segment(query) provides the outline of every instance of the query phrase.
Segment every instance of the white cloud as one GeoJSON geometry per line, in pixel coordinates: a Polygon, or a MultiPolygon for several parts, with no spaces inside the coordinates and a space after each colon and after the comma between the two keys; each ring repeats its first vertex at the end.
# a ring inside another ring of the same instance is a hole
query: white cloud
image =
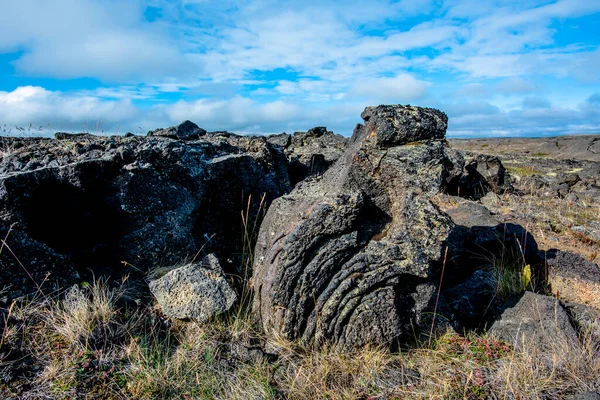
{"type": "Polygon", "coordinates": [[[466,114],[458,117],[450,117],[449,126],[449,136],[471,136],[475,137],[488,136],[532,136],[566,134],[587,133],[597,133],[600,128],[600,106],[587,104],[573,107],[566,107],[552,106],[540,108],[522,108],[511,110],[505,110],[499,109],[494,113],[489,114],[481,113],[466,114]]]}
{"type": "Polygon", "coordinates": [[[516,77],[512,77],[514,78],[509,78],[502,81],[496,85],[496,90],[501,93],[505,94],[526,93],[534,92],[537,88],[535,84],[531,81],[516,77]]]}
{"type": "Polygon", "coordinates": [[[522,102],[522,108],[525,109],[547,109],[551,107],[551,103],[548,99],[539,97],[525,97],[522,102]]]}
{"type": "Polygon", "coordinates": [[[383,102],[400,103],[417,100],[425,97],[427,90],[427,83],[419,80],[413,76],[408,74],[401,74],[397,76],[389,78],[378,78],[361,80],[348,88],[348,96],[363,98],[374,104],[379,104],[383,102]]]}
{"type": "Polygon", "coordinates": [[[582,57],[574,61],[574,64],[568,73],[583,83],[592,84],[600,83],[600,74],[598,68],[600,64],[600,49],[595,50],[595,51],[587,53],[582,57]]]}
{"type": "Polygon", "coordinates": [[[180,52],[174,42],[170,41],[159,26],[142,22],[142,6],[138,0],[124,2],[113,0],[57,0],[50,2],[31,0],[22,0],[15,2],[5,2],[0,13],[0,52],[21,50],[25,53],[14,63],[18,72],[25,75],[61,78],[93,77],[111,81],[137,81],[158,76],[184,75],[192,70],[192,64],[180,52]]]}
{"type": "Polygon", "coordinates": [[[461,86],[456,92],[460,96],[469,97],[467,98],[478,97],[489,97],[490,91],[488,85],[480,83],[472,83],[466,84],[461,86]]]}
{"type": "MultiPolygon", "coordinates": [[[[54,129],[79,132],[85,129],[95,132],[97,122],[103,131],[108,133],[133,131],[140,134],[156,128],[174,125],[186,119],[190,119],[208,130],[227,130],[240,133],[270,133],[304,131],[314,126],[325,126],[341,134],[350,135],[352,129],[360,120],[360,113],[365,106],[373,103],[347,99],[330,105],[313,104],[292,99],[287,101],[279,100],[263,103],[245,97],[237,96],[227,99],[205,99],[156,105],[148,109],[141,108],[126,100],[101,99],[76,93],[52,92],[39,87],[25,86],[10,92],[0,92],[0,125],[39,126],[49,126],[54,129]]],[[[595,96],[574,106],[554,106],[546,99],[527,99],[524,108],[506,109],[485,101],[453,102],[439,101],[434,105],[447,112],[450,118],[448,135],[457,136],[552,134],[590,132],[600,130],[600,105],[595,102],[595,96]]]]}
{"type": "Polygon", "coordinates": [[[103,101],[95,97],[87,96],[72,96],[57,92],[52,92],[40,87],[27,86],[18,88],[11,92],[0,92],[0,120],[1,124],[18,125],[50,126],[59,129],[83,129],[84,124],[94,125],[99,121],[105,121],[110,125],[115,126],[120,123],[125,123],[139,118],[139,111],[129,100],[111,101],[103,101]]]}
{"type": "Polygon", "coordinates": [[[455,103],[451,103],[444,106],[444,109],[451,118],[455,117],[456,118],[467,116],[472,116],[474,115],[478,117],[496,114],[500,111],[498,107],[489,103],[485,101],[472,101],[474,102],[466,101],[468,102],[455,103]]]}

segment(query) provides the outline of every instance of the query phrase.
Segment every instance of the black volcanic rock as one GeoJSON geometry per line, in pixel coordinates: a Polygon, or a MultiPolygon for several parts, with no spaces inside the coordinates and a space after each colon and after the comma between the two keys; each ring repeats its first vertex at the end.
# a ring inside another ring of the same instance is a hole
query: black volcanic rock
{"type": "Polygon", "coordinates": [[[148,132],[148,136],[160,137],[164,137],[173,139],[186,140],[195,140],[206,134],[206,130],[202,129],[192,122],[187,120],[176,126],[164,129],[159,129],[152,131],[148,132]]]}
{"type": "Polygon", "coordinates": [[[378,146],[383,148],[387,147],[403,145],[408,143],[433,139],[443,139],[447,128],[448,118],[446,114],[436,109],[395,105],[382,105],[375,107],[367,107],[360,116],[375,129],[367,134],[369,138],[375,140],[378,146]]]}
{"type": "Polygon", "coordinates": [[[344,151],[348,142],[348,138],[335,134],[324,127],[316,127],[310,129],[306,132],[295,132],[292,136],[285,133],[276,135],[272,135],[267,138],[269,142],[280,146],[283,148],[289,162],[289,174],[293,185],[311,176],[322,175],[334,162],[338,160],[344,151]]]}
{"type": "Polygon", "coordinates": [[[40,282],[64,284],[79,272],[82,276],[90,273],[144,271],[155,266],[168,266],[192,257],[200,250],[226,256],[233,264],[223,266],[238,274],[240,266],[235,260],[242,251],[242,210],[249,210],[249,223],[258,222],[272,200],[291,190],[287,169],[287,161],[281,149],[269,143],[265,139],[231,135],[225,138],[208,136],[196,141],[167,140],[157,137],[86,137],[84,141],[67,140],[0,138],[0,148],[4,149],[0,164],[0,233],[14,254],[6,248],[0,253],[0,288],[5,287],[14,295],[35,290],[40,282]],[[259,210],[263,194],[266,199],[259,210]]]}
{"type": "MultiPolygon", "coordinates": [[[[267,335],[273,333],[319,346],[331,343],[342,350],[371,344],[394,348],[410,343],[421,328],[479,329],[500,316],[509,304],[496,296],[494,260],[508,261],[517,277],[524,263],[529,264],[536,290],[546,290],[546,270],[531,233],[504,214],[492,214],[484,205],[451,194],[475,199],[488,192],[508,192],[506,198],[524,194],[510,191],[510,178],[499,159],[489,156],[467,155],[449,147],[444,135],[448,118],[435,109],[396,105],[368,107],[350,140],[319,127],[303,132],[262,137],[239,136],[225,131],[207,133],[189,122],[145,136],[107,137],[58,134],[56,139],[0,138],[0,290],[8,291],[8,299],[42,289],[53,290],[91,277],[132,275],[134,279],[146,278],[153,267],[193,266],[213,252],[223,270],[213,293],[233,283],[233,290],[250,285],[254,290],[253,314],[267,335]],[[241,259],[251,252],[255,270],[247,271],[241,259]],[[437,305],[437,323],[432,323],[431,314],[437,305]],[[256,238],[254,252],[249,248],[256,238]]],[[[568,188],[568,197],[594,189],[594,171],[569,169],[552,181],[568,188]]],[[[183,286],[191,282],[203,289],[213,276],[197,276],[194,267],[174,273],[183,286]]],[[[195,316],[197,309],[185,288],[176,296],[160,298],[164,305],[172,301],[195,316]]],[[[201,289],[196,304],[214,304],[219,313],[232,306],[234,296],[204,298],[205,290],[201,289]]],[[[524,290],[519,287],[509,297],[516,305],[524,290]]],[[[538,190],[548,190],[551,184],[542,178],[538,190]]],[[[592,304],[572,297],[570,302],[592,304]]]]}

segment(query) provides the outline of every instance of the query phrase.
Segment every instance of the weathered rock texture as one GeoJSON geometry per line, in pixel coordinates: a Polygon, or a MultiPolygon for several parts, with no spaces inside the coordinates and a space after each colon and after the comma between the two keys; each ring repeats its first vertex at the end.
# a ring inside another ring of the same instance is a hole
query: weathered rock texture
{"type": "MultiPolygon", "coordinates": [[[[205,134],[201,139],[185,141],[162,137],[84,137],[62,134],[60,139],[34,139],[0,138],[0,147],[3,151],[0,161],[0,236],[5,237],[12,226],[7,242],[14,255],[6,248],[0,253],[0,288],[7,287],[15,296],[35,289],[38,284],[62,286],[79,273],[115,271],[122,272],[145,270],[151,267],[177,264],[194,255],[202,248],[207,253],[213,252],[231,259],[241,252],[242,212],[250,201],[249,223],[259,222],[270,201],[292,190],[287,171],[288,162],[281,149],[261,137],[252,138],[230,134],[205,134]],[[263,210],[258,210],[264,193],[263,210]]],[[[196,128],[185,124],[166,130],[185,135],[196,128]]],[[[237,265],[223,265],[235,269],[237,265]]]]}
{"type": "Polygon", "coordinates": [[[591,306],[600,309],[600,267],[595,263],[589,261],[577,254],[554,250],[545,253],[547,261],[548,271],[548,280],[552,293],[565,301],[583,304],[591,306]]]}
{"type": "Polygon", "coordinates": [[[507,309],[491,328],[491,333],[503,340],[525,350],[534,345],[549,349],[561,342],[574,345],[578,343],[575,329],[571,324],[568,314],[555,298],[526,291],[524,295],[514,307],[507,309]]]}
{"type": "Polygon", "coordinates": [[[185,121],[177,126],[164,129],[159,129],[152,131],[148,132],[148,136],[165,137],[174,139],[187,140],[193,140],[198,139],[203,136],[208,132],[190,121],[185,121]]]}
{"type": "MultiPolygon", "coordinates": [[[[538,254],[538,246],[532,235],[520,225],[504,222],[500,216],[492,214],[485,206],[474,201],[439,195],[436,200],[453,221],[455,227],[448,241],[450,249],[442,288],[441,313],[458,332],[467,329],[482,329],[504,309],[507,299],[497,294],[497,281],[501,271],[519,276],[524,265],[529,263],[532,274],[532,287],[541,287],[545,278],[545,270],[543,261],[538,254]]],[[[516,296],[521,293],[511,293],[516,296]]]]}
{"type": "Polygon", "coordinates": [[[466,162],[463,173],[458,181],[457,190],[457,194],[463,197],[475,199],[479,199],[489,192],[498,193],[503,193],[511,189],[508,179],[508,175],[499,158],[493,156],[483,155],[477,155],[466,162]]]}
{"type": "Polygon", "coordinates": [[[446,114],[434,109],[397,106],[367,107],[362,115],[366,124],[357,126],[345,154],[319,179],[300,183],[292,193],[274,201],[265,218],[255,250],[254,283],[255,292],[254,311],[265,331],[320,344],[330,340],[342,348],[371,344],[393,346],[409,338],[423,321],[425,311],[431,309],[435,296],[437,275],[444,255],[445,243],[453,227],[451,220],[430,201],[430,197],[440,192],[446,184],[453,164],[446,152],[447,148],[443,140],[447,122],[446,114]]]}
{"type": "Polygon", "coordinates": [[[228,311],[233,305],[237,298],[235,292],[227,281],[218,260],[214,254],[210,254],[199,263],[194,263],[179,267],[168,272],[163,276],[149,282],[150,290],[157,300],[162,312],[169,318],[182,319],[189,319],[204,322],[215,316],[228,311]]]}
{"type": "Polygon", "coordinates": [[[348,138],[335,134],[324,127],[316,127],[304,132],[296,132],[292,135],[284,133],[270,136],[266,139],[271,143],[281,146],[284,150],[289,162],[288,172],[293,185],[309,176],[321,175],[342,155],[348,142],[348,138]]]}

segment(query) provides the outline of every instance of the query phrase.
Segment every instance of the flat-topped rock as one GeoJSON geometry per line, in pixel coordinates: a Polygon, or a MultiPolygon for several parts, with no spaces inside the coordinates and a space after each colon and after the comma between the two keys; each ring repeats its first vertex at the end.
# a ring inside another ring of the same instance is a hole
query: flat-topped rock
{"type": "Polygon", "coordinates": [[[580,255],[568,252],[555,250],[546,252],[546,263],[548,267],[548,282],[553,293],[565,301],[583,304],[591,306],[600,309],[600,268],[597,264],[586,259],[580,255]]]}
{"type": "Polygon", "coordinates": [[[393,105],[381,105],[374,107],[367,107],[360,116],[365,120],[366,130],[369,139],[375,141],[376,145],[380,147],[389,147],[403,145],[408,143],[432,139],[443,139],[447,128],[448,118],[446,114],[436,109],[411,106],[393,105]]]}

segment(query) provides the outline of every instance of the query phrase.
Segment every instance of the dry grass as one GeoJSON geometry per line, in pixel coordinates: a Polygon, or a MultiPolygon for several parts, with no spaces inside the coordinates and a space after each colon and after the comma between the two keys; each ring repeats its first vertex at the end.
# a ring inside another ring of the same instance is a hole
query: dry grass
{"type": "MultiPolygon", "coordinates": [[[[554,196],[539,196],[532,187],[522,195],[518,196],[508,193],[498,196],[496,201],[489,201],[485,204],[487,208],[501,217],[502,221],[513,222],[522,225],[535,237],[536,241],[541,249],[557,248],[561,250],[579,253],[593,261],[598,257],[600,226],[600,204],[595,199],[580,195],[579,200],[575,202],[554,196]]],[[[450,209],[459,204],[461,200],[451,199],[444,199],[437,203],[444,209],[450,209]]]]}
{"type": "MultiPolygon", "coordinates": [[[[507,344],[485,335],[461,336],[450,331],[438,337],[431,343],[397,353],[390,353],[384,349],[367,347],[343,354],[331,346],[318,349],[274,337],[264,338],[255,328],[248,312],[237,311],[206,324],[188,323],[168,323],[148,307],[129,311],[119,302],[126,293],[122,286],[111,287],[104,281],[98,281],[86,288],[71,289],[59,299],[40,299],[12,306],[11,318],[3,332],[4,344],[3,353],[20,351],[20,357],[32,366],[19,378],[0,383],[0,397],[19,396],[23,398],[170,399],[469,399],[498,398],[516,399],[559,398],[569,393],[600,388],[600,347],[597,327],[589,334],[582,334],[582,346],[566,342],[555,342],[552,351],[543,352],[532,342],[522,350],[514,350],[507,344]],[[278,356],[267,354],[260,349],[267,348],[278,356]]],[[[0,369],[17,368],[2,359],[0,369]]]]}
{"type": "Polygon", "coordinates": [[[524,339],[520,350],[514,352],[500,363],[494,377],[497,387],[504,385],[504,392],[507,398],[563,398],[572,393],[600,390],[600,341],[592,329],[581,333],[579,343],[572,343],[566,337],[560,337],[551,343],[551,350],[542,350],[536,342],[524,339]]]}

